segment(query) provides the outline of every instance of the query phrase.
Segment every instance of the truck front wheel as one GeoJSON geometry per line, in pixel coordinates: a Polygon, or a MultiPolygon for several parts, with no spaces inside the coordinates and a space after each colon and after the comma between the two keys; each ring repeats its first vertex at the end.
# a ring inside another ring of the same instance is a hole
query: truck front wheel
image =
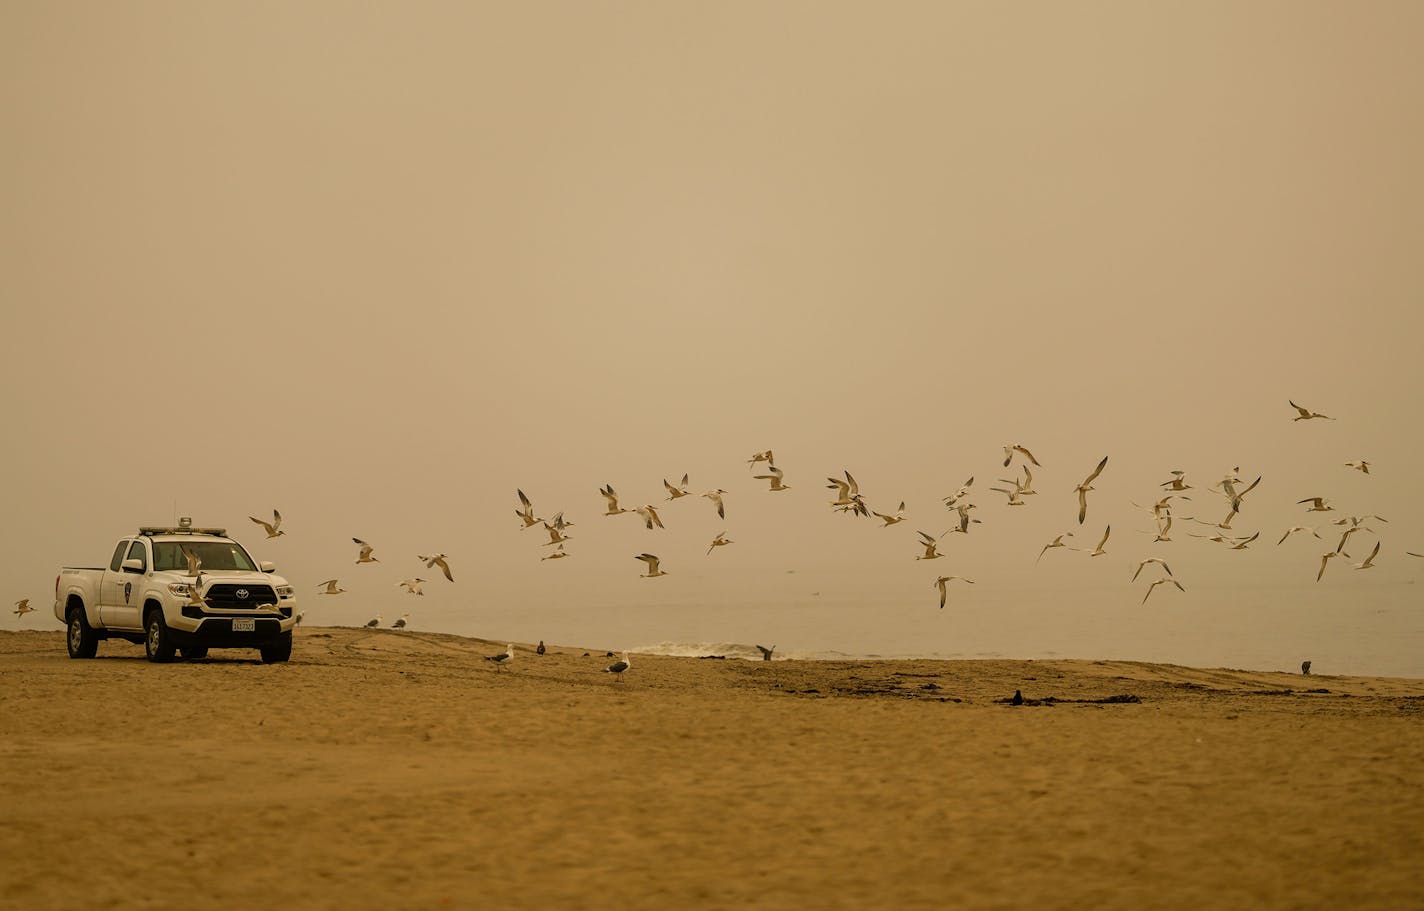
{"type": "Polygon", "coordinates": [[[151,609],[145,617],[145,649],[148,660],[155,662],[167,662],[172,660],[175,654],[176,646],[163,618],[162,609],[151,609]]]}
{"type": "Polygon", "coordinates": [[[67,648],[70,659],[86,659],[95,657],[97,652],[98,636],[87,622],[83,607],[71,607],[67,615],[67,648]]]}
{"type": "Polygon", "coordinates": [[[288,631],[269,643],[263,645],[259,648],[262,663],[277,663],[289,661],[292,648],[292,633],[288,631]]]}

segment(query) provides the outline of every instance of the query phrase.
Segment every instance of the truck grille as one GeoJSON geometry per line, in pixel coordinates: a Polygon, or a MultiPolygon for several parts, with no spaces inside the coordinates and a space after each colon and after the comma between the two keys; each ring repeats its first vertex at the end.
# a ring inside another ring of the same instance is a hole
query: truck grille
{"type": "Polygon", "coordinates": [[[278,600],[272,586],[263,584],[245,585],[226,583],[214,583],[207,589],[204,598],[210,608],[221,610],[252,610],[263,604],[276,604],[278,600]],[[239,590],[248,595],[244,598],[238,595],[239,590]]]}

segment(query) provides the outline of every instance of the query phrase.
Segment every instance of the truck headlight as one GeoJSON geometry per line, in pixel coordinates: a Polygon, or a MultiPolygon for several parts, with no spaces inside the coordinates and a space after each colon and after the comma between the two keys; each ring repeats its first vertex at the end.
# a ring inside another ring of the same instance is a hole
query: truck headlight
{"type": "Polygon", "coordinates": [[[275,591],[279,598],[284,599],[289,599],[294,597],[294,586],[276,586],[275,591]]]}
{"type": "Polygon", "coordinates": [[[190,585],[186,583],[169,583],[168,588],[172,594],[187,597],[190,593],[190,585]]]}

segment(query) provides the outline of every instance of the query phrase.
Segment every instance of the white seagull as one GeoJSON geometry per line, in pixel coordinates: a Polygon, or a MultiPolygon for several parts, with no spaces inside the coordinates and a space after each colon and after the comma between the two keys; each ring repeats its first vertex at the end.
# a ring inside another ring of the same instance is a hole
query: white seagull
{"type": "Polygon", "coordinates": [[[889,527],[904,521],[905,503],[902,501],[899,505],[897,512],[893,515],[888,515],[872,511],[873,515],[882,519],[883,523],[882,528],[889,527]]]}
{"type": "Polygon", "coordinates": [[[447,561],[446,555],[442,553],[427,556],[425,555],[417,555],[419,560],[424,561],[426,568],[433,568],[438,566],[448,581],[453,582],[453,576],[447,561]]]}
{"type": "Polygon", "coordinates": [[[915,558],[917,560],[923,560],[936,559],[944,556],[937,552],[937,545],[940,537],[934,537],[923,531],[918,532],[921,539],[920,543],[924,548],[924,554],[915,558]]]}
{"type": "Polygon", "coordinates": [[[545,542],[543,546],[558,544],[571,539],[571,536],[563,534],[562,529],[544,521],[543,526],[550,536],[550,540],[545,542]]]}
{"type": "Polygon", "coordinates": [[[336,595],[347,591],[346,589],[338,587],[338,579],[331,579],[322,583],[318,587],[322,594],[331,595],[336,595]]]}
{"type": "Polygon", "coordinates": [[[1048,549],[1063,547],[1076,550],[1063,542],[1063,538],[1073,536],[1073,532],[1068,532],[1056,536],[1053,540],[1044,546],[1035,562],[1039,562],[1048,549]]]}
{"type": "Polygon", "coordinates": [[[1086,514],[1087,504],[1086,494],[1094,489],[1091,483],[1101,474],[1109,458],[1105,456],[1090,475],[1079,485],[1075,489],[1078,495],[1079,505],[1078,521],[1080,525],[1084,522],[1086,514]]]}
{"type": "Polygon", "coordinates": [[[631,667],[627,651],[622,653],[622,658],[605,668],[602,672],[614,674],[616,679],[621,680],[623,674],[631,667]]]}
{"type": "Polygon", "coordinates": [[[21,599],[15,603],[14,613],[17,617],[21,617],[30,612],[35,612],[35,608],[30,607],[29,603],[29,599],[21,599]]]}
{"type": "Polygon", "coordinates": [[[376,616],[365,624],[365,628],[378,628],[383,621],[382,615],[378,613],[376,616]]]}
{"type": "Polygon", "coordinates": [[[608,503],[607,510],[603,515],[607,516],[617,515],[630,511],[620,507],[618,503],[618,496],[610,484],[600,488],[600,493],[607,499],[608,503]]]}
{"type": "Polygon", "coordinates": [[[282,518],[278,510],[273,510],[274,521],[270,523],[255,517],[249,517],[251,521],[262,526],[266,530],[268,539],[283,535],[284,531],[279,530],[282,518]]]}
{"type": "Polygon", "coordinates": [[[1360,570],[1374,568],[1374,559],[1379,553],[1381,542],[1377,541],[1369,556],[1361,563],[1353,564],[1353,569],[1360,570]]]}
{"type": "Polygon", "coordinates": [[[1260,532],[1258,531],[1248,537],[1235,539],[1237,540],[1232,544],[1230,549],[1243,550],[1248,549],[1248,546],[1260,536],[1260,532]]]}
{"type": "Polygon", "coordinates": [[[1145,604],[1148,599],[1157,586],[1167,583],[1175,585],[1179,590],[1184,592],[1185,590],[1181,584],[1173,578],[1162,578],[1150,584],[1144,597],[1141,604],[1145,604]]]}
{"type": "Polygon", "coordinates": [[[1363,459],[1356,462],[1353,461],[1344,463],[1345,467],[1351,468],[1359,471],[1365,474],[1369,474],[1371,463],[1363,459]]]}
{"type": "Polygon", "coordinates": [[[360,545],[359,557],[355,562],[358,564],[374,562],[381,562],[372,556],[373,548],[366,542],[358,538],[352,537],[353,542],[360,545]]]}
{"type": "Polygon", "coordinates": [[[650,504],[645,504],[642,506],[636,507],[635,511],[643,520],[647,529],[650,530],[655,526],[658,528],[665,528],[659,517],[655,507],[650,504]]]}
{"type": "Polygon", "coordinates": [[[200,573],[202,563],[201,559],[185,544],[180,544],[180,548],[185,560],[187,567],[187,575],[191,577],[197,577],[200,573]]]}
{"type": "Polygon", "coordinates": [[[1030,451],[1018,443],[1003,446],[1005,457],[1003,463],[1004,468],[1009,466],[1015,452],[1019,453],[1026,457],[1033,465],[1041,467],[1030,451]]]}
{"type": "Polygon", "coordinates": [[[721,489],[715,489],[704,492],[699,496],[708,498],[716,507],[719,518],[725,518],[725,511],[723,497],[728,491],[721,489]]]}
{"type": "Polygon", "coordinates": [[[770,482],[769,490],[775,492],[789,489],[791,488],[783,483],[784,472],[773,464],[768,462],[770,474],[762,475],[755,475],[753,479],[766,480],[770,482]]]}
{"type": "Polygon", "coordinates": [[[723,546],[734,543],[732,539],[726,538],[726,530],[717,534],[711,543],[707,552],[708,556],[717,547],[723,546]]]}
{"type": "Polygon", "coordinates": [[[394,621],[391,628],[396,629],[404,629],[407,625],[407,619],[410,613],[403,613],[401,617],[394,621]]]}
{"type": "Polygon", "coordinates": [[[1278,546],[1284,542],[1291,534],[1299,532],[1309,532],[1318,539],[1320,536],[1314,528],[1303,526],[1294,526],[1287,529],[1278,542],[1278,546]]]}
{"type": "Polygon", "coordinates": [[[672,485],[664,478],[663,483],[668,492],[667,500],[670,501],[691,495],[687,489],[689,482],[689,476],[685,473],[681,480],[680,485],[676,486],[672,485]]]}
{"type": "Polygon", "coordinates": [[[1139,563],[1131,581],[1135,582],[1143,568],[1149,564],[1158,564],[1165,570],[1168,576],[1172,576],[1173,574],[1170,568],[1163,558],[1156,557],[1150,557],[1143,560],[1139,563]]]}
{"type": "Polygon", "coordinates": [[[1333,507],[1328,504],[1328,498],[1320,497],[1309,497],[1297,502],[1297,505],[1312,504],[1307,510],[1309,512],[1318,512],[1333,511],[1333,507]]]}
{"type": "Polygon", "coordinates": [[[749,465],[762,461],[767,461],[770,466],[774,465],[774,460],[773,451],[769,449],[764,451],[754,453],[748,461],[749,465]]]}
{"type": "Polygon", "coordinates": [[[522,528],[526,528],[544,521],[535,516],[532,504],[528,498],[521,489],[517,489],[517,494],[522,506],[515,510],[516,515],[521,519],[523,523],[522,528]]]}
{"type": "Polygon", "coordinates": [[[561,542],[557,546],[554,552],[540,558],[541,562],[545,560],[557,559],[569,556],[564,550],[564,546],[561,542]]]}
{"type": "Polygon", "coordinates": [[[1336,420],[1335,419],[1321,413],[1313,412],[1297,404],[1292,401],[1288,400],[1290,405],[1299,413],[1292,421],[1316,419],[1336,420]]]}
{"type": "Polygon", "coordinates": [[[1110,534],[1111,528],[1109,524],[1105,529],[1104,535],[1095,548],[1088,554],[1094,557],[1105,554],[1104,546],[1110,534]]]}
{"type": "Polygon", "coordinates": [[[426,580],[417,577],[399,582],[397,587],[404,587],[409,594],[416,595],[423,595],[422,585],[426,580]]]}
{"type": "Polygon", "coordinates": [[[508,644],[505,652],[496,655],[486,656],[486,660],[495,662],[497,668],[505,666],[512,662],[514,655],[514,650],[512,644],[508,644]]]}
{"type": "Polygon", "coordinates": [[[640,575],[640,578],[653,578],[669,574],[660,569],[660,559],[655,555],[646,553],[635,556],[635,559],[640,560],[646,563],[648,567],[648,571],[644,574],[640,575]]]}
{"type": "MultiPolygon", "coordinates": [[[[1327,566],[1330,559],[1340,555],[1340,552],[1332,551],[1322,555],[1321,563],[1319,571],[1317,575],[1317,582],[1320,581],[1327,566]]],[[[1349,556],[1347,553],[1345,556],[1349,556]]]]}
{"type": "Polygon", "coordinates": [[[956,580],[963,581],[973,585],[973,580],[963,577],[955,575],[938,577],[933,584],[938,589],[940,596],[940,609],[944,609],[947,599],[947,587],[949,582],[956,580]]]}
{"type": "Polygon", "coordinates": [[[1186,484],[1184,480],[1184,472],[1179,470],[1174,470],[1169,473],[1173,475],[1172,479],[1158,485],[1171,491],[1180,491],[1192,489],[1191,485],[1186,484]]]}
{"type": "Polygon", "coordinates": [[[969,489],[972,485],[975,477],[971,476],[955,493],[942,499],[947,508],[953,508],[965,497],[969,495],[969,489]]]}

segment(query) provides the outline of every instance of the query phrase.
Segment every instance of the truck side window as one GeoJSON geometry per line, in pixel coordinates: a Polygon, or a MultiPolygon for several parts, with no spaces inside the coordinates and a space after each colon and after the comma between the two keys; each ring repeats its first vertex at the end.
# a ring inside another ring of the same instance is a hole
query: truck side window
{"type": "Polygon", "coordinates": [[[145,550],[142,541],[134,541],[131,546],[128,553],[128,559],[137,559],[142,563],[139,572],[145,572],[147,568],[147,563],[145,550]]]}
{"type": "Polygon", "coordinates": [[[114,572],[120,571],[122,561],[130,542],[127,540],[122,540],[117,545],[110,563],[109,569],[114,572]]]}

